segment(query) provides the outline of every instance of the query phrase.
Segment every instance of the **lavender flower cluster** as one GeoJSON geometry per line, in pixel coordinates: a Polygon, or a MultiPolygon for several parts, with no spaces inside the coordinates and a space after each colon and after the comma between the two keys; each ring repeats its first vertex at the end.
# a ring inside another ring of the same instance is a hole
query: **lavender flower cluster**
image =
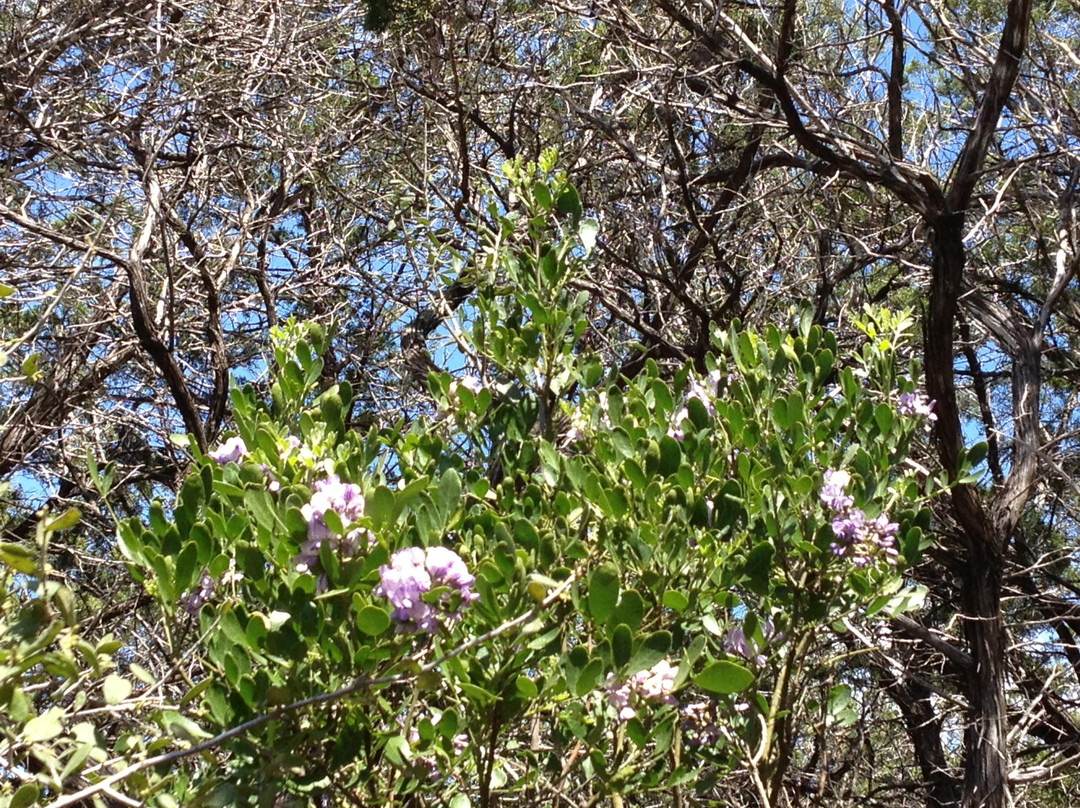
{"type": "Polygon", "coordinates": [[[933,410],[935,402],[928,399],[924,394],[916,392],[901,393],[898,403],[897,410],[903,416],[923,418],[925,421],[924,428],[926,432],[930,432],[933,424],[939,418],[933,410]]]}
{"type": "Polygon", "coordinates": [[[228,439],[213,450],[207,453],[211,460],[220,465],[224,465],[228,463],[239,463],[248,453],[246,445],[242,438],[237,435],[228,439]]]}
{"type": "Polygon", "coordinates": [[[243,573],[236,570],[236,564],[235,559],[230,559],[228,567],[216,581],[208,569],[204,568],[195,587],[179,597],[179,604],[191,615],[197,614],[203,605],[211,600],[215,594],[219,585],[226,586],[237,583],[244,578],[243,573]]]}
{"type": "Polygon", "coordinates": [[[841,470],[827,470],[824,476],[824,485],[820,493],[820,501],[833,513],[832,528],[836,540],[830,544],[830,551],[838,557],[850,557],[856,566],[863,567],[869,565],[875,556],[880,556],[889,564],[896,564],[898,553],[895,547],[895,537],[900,525],[889,521],[884,513],[873,519],[868,519],[862,510],[854,507],[854,499],[845,492],[850,480],[850,474],[841,470]]]}
{"type": "Polygon", "coordinates": [[[179,603],[189,614],[194,615],[198,613],[202,606],[212,598],[216,590],[217,583],[205,568],[201,574],[196,586],[190,591],[182,595],[179,599],[179,603]]]}
{"type": "Polygon", "coordinates": [[[698,747],[713,745],[723,737],[723,732],[719,724],[718,718],[717,701],[703,701],[689,704],[682,709],[682,730],[687,743],[691,746],[698,747]]]}
{"type": "Polygon", "coordinates": [[[373,591],[375,595],[386,598],[394,608],[391,617],[405,630],[434,633],[439,629],[442,620],[452,621],[460,616],[459,611],[450,611],[449,607],[455,593],[459,596],[458,603],[464,605],[472,602],[480,596],[471,590],[476,581],[456,552],[441,546],[434,546],[426,549],[415,547],[407,548],[394,553],[389,564],[379,567],[380,581],[373,591]],[[434,604],[424,600],[425,593],[438,588],[447,588],[434,604]]]}
{"type": "Polygon", "coordinates": [[[636,716],[635,706],[644,702],[677,706],[678,702],[672,694],[677,671],[667,660],[661,660],[649,670],[639,671],[624,682],[619,682],[610,674],[605,686],[609,703],[616,710],[619,721],[628,721],[636,716]]]}
{"type": "Polygon", "coordinates": [[[723,642],[725,650],[755,664],[760,667],[766,663],[767,657],[764,652],[767,645],[772,642],[779,643],[784,639],[784,632],[778,632],[771,618],[765,618],[760,624],[763,640],[760,645],[753,637],[748,638],[741,627],[734,628],[727,632],[723,642]]]}
{"type": "Polygon", "coordinates": [[[347,556],[355,555],[362,539],[366,538],[368,543],[374,539],[368,530],[360,528],[354,529],[340,539],[330,530],[325,521],[325,514],[331,510],[335,512],[344,526],[354,522],[364,514],[365,501],[360,486],[342,482],[335,474],[314,483],[315,490],[310,501],[301,508],[301,512],[307,523],[307,540],[301,544],[300,552],[294,559],[296,570],[307,573],[317,562],[322,544],[326,541],[335,552],[339,550],[347,556]]]}

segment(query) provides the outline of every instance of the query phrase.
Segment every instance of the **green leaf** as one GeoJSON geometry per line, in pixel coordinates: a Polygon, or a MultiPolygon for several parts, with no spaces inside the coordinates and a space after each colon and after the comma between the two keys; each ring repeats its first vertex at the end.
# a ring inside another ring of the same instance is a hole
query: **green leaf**
{"type": "Polygon", "coordinates": [[[461,491],[461,481],[457,471],[452,468],[448,468],[441,477],[438,488],[437,502],[440,513],[444,519],[449,518],[456,508],[460,499],[461,491]]]}
{"type": "Polygon", "coordinates": [[[587,218],[582,220],[578,228],[578,235],[587,257],[592,252],[595,247],[599,230],[599,224],[597,220],[592,218],[587,218]]]}
{"type": "Polygon", "coordinates": [[[9,808],[27,808],[37,802],[40,795],[40,787],[34,783],[24,783],[13,795],[9,804],[9,808]]]}
{"type": "Polygon", "coordinates": [[[618,600],[620,588],[619,571],[612,562],[606,562],[593,571],[589,581],[588,594],[589,611],[594,621],[601,623],[607,620],[614,611],[618,600]]]}
{"type": "Polygon", "coordinates": [[[597,658],[592,658],[582,670],[576,683],[574,690],[576,695],[580,698],[585,696],[596,688],[603,673],[603,662],[597,658]]]}
{"type": "Polygon", "coordinates": [[[449,808],[471,808],[471,802],[468,796],[462,793],[457,793],[450,801],[449,808]]]}
{"type": "Polygon", "coordinates": [[[553,200],[550,189],[547,184],[537,179],[532,188],[534,198],[539,206],[548,211],[552,210],[553,204],[553,200]]]}
{"type": "Polygon", "coordinates": [[[744,573],[748,580],[748,586],[755,594],[764,595],[768,593],[770,577],[775,549],[769,541],[763,541],[754,546],[748,556],[744,569],[744,573]]]}
{"type": "Polygon", "coordinates": [[[244,503],[246,508],[253,516],[258,525],[272,530],[282,525],[276,513],[271,496],[265,489],[248,488],[244,493],[244,503]]]}
{"type": "Polygon", "coordinates": [[[632,633],[630,629],[626,624],[620,623],[611,631],[611,641],[613,662],[616,667],[621,667],[629,662],[632,654],[632,633]]]}
{"type": "Polygon", "coordinates": [[[612,619],[615,624],[624,623],[629,626],[632,631],[638,630],[643,620],[645,609],[643,598],[636,590],[631,589],[622,592],[612,619]]]}
{"type": "Polygon", "coordinates": [[[10,296],[16,292],[16,288],[4,283],[0,283],[0,299],[5,298],[10,296]]]}
{"type": "Polygon", "coordinates": [[[894,415],[891,407],[884,403],[877,405],[874,411],[874,419],[880,431],[884,434],[888,434],[891,429],[894,415]]]}
{"type": "Polygon", "coordinates": [[[76,508],[72,507],[59,516],[49,521],[45,526],[45,530],[50,531],[61,531],[72,527],[77,524],[81,517],[80,511],[76,508]]]}
{"type": "Polygon", "coordinates": [[[59,707],[53,707],[44,713],[28,721],[22,731],[22,740],[28,743],[41,742],[51,740],[63,732],[62,720],[65,714],[63,709],[59,707]]]}
{"type": "Polygon", "coordinates": [[[35,352],[26,357],[21,364],[21,371],[29,380],[34,380],[39,376],[38,363],[38,358],[39,354],[35,352]]]}
{"type": "Polygon", "coordinates": [[[373,526],[378,529],[392,520],[395,505],[393,492],[384,485],[379,485],[365,501],[365,514],[372,520],[373,526]]]}
{"type": "Polygon", "coordinates": [[[579,195],[574,186],[567,186],[559,195],[556,201],[556,209],[559,214],[566,215],[570,215],[574,221],[580,219],[582,212],[582,208],[579,195]]]}
{"type": "Polygon", "coordinates": [[[594,387],[604,375],[604,370],[602,365],[598,361],[591,360],[585,364],[582,373],[582,377],[584,385],[589,388],[594,387]]]}
{"type": "Polygon", "coordinates": [[[754,674],[746,668],[733,662],[722,660],[710,663],[697,676],[693,677],[693,681],[696,686],[708,692],[727,694],[741,692],[750,686],[754,680],[754,674]]]}
{"type": "Polygon", "coordinates": [[[107,704],[112,705],[118,704],[129,697],[133,689],[131,682],[115,674],[109,674],[105,679],[103,685],[103,693],[107,704]]]}
{"type": "Polygon", "coordinates": [[[357,615],[356,620],[356,625],[361,631],[370,636],[378,636],[387,630],[390,626],[391,622],[389,614],[383,609],[372,605],[368,605],[361,609],[357,615]]]}
{"type": "Polygon", "coordinates": [[[657,631],[647,636],[632,657],[627,672],[629,676],[642,670],[650,669],[666,656],[670,650],[672,642],[672,634],[667,631],[657,631]]]}
{"type": "Polygon", "coordinates": [[[681,614],[688,606],[689,600],[684,593],[677,590],[668,590],[664,594],[662,600],[664,605],[681,614]]]}
{"type": "Polygon", "coordinates": [[[181,591],[186,591],[191,585],[196,572],[196,568],[198,560],[198,549],[194,543],[187,543],[176,560],[175,586],[181,591]]]}
{"type": "Polygon", "coordinates": [[[31,550],[19,544],[7,542],[2,542],[0,546],[0,562],[18,572],[25,574],[34,574],[37,570],[37,563],[31,550]]]}
{"type": "Polygon", "coordinates": [[[832,723],[840,727],[850,726],[858,720],[858,716],[854,708],[850,688],[843,683],[832,688],[828,694],[827,711],[832,723]]]}
{"type": "Polygon", "coordinates": [[[988,453],[988,445],[986,441],[980,441],[967,450],[966,459],[969,468],[975,468],[985,459],[988,453]]]}
{"type": "Polygon", "coordinates": [[[173,736],[189,742],[196,743],[212,736],[200,727],[195,722],[175,711],[170,710],[162,713],[162,720],[166,730],[173,736]]]}
{"type": "Polygon", "coordinates": [[[130,673],[145,684],[150,685],[154,685],[156,681],[152,674],[143,667],[137,663],[131,662],[128,666],[130,673]]]}
{"type": "Polygon", "coordinates": [[[786,430],[790,428],[792,422],[788,410],[788,405],[786,400],[781,398],[774,401],[772,407],[772,417],[777,426],[781,429],[786,430]]]}
{"type": "Polygon", "coordinates": [[[665,435],[659,442],[660,458],[658,469],[659,473],[663,476],[669,476],[675,473],[678,469],[681,463],[682,455],[682,451],[678,442],[669,436],[665,435]]]}
{"type": "Polygon", "coordinates": [[[519,675],[515,681],[515,685],[518,695],[527,700],[530,700],[536,697],[538,693],[538,688],[535,682],[527,676],[523,675],[519,675]]]}

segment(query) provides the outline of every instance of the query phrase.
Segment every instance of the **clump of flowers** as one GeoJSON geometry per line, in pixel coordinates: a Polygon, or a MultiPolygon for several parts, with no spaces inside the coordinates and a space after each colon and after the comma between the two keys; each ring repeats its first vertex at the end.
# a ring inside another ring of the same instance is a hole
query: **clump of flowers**
{"type": "Polygon", "coordinates": [[[479,595],[471,590],[476,578],[468,571],[464,561],[453,551],[440,545],[425,549],[417,547],[407,548],[394,553],[389,564],[379,567],[380,581],[373,590],[375,595],[386,598],[394,608],[391,617],[405,630],[435,633],[444,620],[451,621],[461,616],[457,608],[478,599],[479,595]],[[423,595],[435,589],[444,589],[434,603],[426,601],[423,595]]]}
{"type": "Polygon", "coordinates": [[[897,409],[901,415],[925,419],[924,428],[926,432],[930,432],[933,424],[939,418],[933,410],[935,402],[928,399],[924,394],[917,392],[909,392],[900,394],[897,409]]]}
{"type": "Polygon", "coordinates": [[[203,605],[211,600],[216,592],[218,586],[232,586],[243,580],[244,574],[236,569],[236,562],[234,558],[229,560],[229,566],[217,581],[211,576],[208,569],[204,568],[195,587],[190,591],[182,595],[179,599],[179,604],[191,615],[197,614],[203,605]]]}
{"type": "Polygon", "coordinates": [[[703,701],[690,704],[682,708],[681,713],[683,719],[681,725],[686,742],[691,746],[697,747],[713,745],[723,737],[723,732],[718,723],[717,706],[716,701],[703,701]]]}
{"type": "Polygon", "coordinates": [[[317,562],[322,544],[327,541],[335,552],[340,549],[347,557],[355,554],[362,539],[366,537],[369,544],[373,538],[368,530],[360,528],[348,532],[344,537],[340,538],[330,530],[325,521],[325,514],[331,510],[335,512],[343,525],[350,525],[364,514],[365,501],[360,486],[342,482],[335,474],[314,483],[315,491],[310,501],[301,508],[301,512],[307,523],[307,540],[301,544],[300,552],[293,560],[298,571],[307,573],[317,562]]]}
{"type": "Polygon", "coordinates": [[[182,595],[179,599],[179,603],[189,614],[194,615],[198,613],[202,606],[212,598],[216,589],[216,582],[207,569],[204,568],[195,587],[190,591],[182,595]]]}
{"type": "Polygon", "coordinates": [[[237,463],[247,455],[248,451],[245,443],[239,435],[228,439],[213,450],[208,453],[208,457],[215,462],[222,465],[232,462],[237,463]]]}
{"type": "Polygon", "coordinates": [[[830,544],[830,550],[836,557],[850,557],[857,567],[866,567],[876,557],[882,557],[888,564],[895,564],[898,554],[894,544],[899,525],[889,521],[886,515],[882,514],[873,519],[868,519],[862,510],[854,507],[854,499],[846,493],[846,487],[850,482],[850,474],[841,470],[830,470],[825,473],[825,483],[820,494],[821,503],[833,513],[832,525],[835,541],[830,544]]]}
{"type": "Polygon", "coordinates": [[[628,721],[636,716],[635,706],[644,703],[663,704],[677,706],[678,702],[672,694],[677,671],[667,660],[661,660],[649,670],[639,671],[624,682],[618,682],[613,675],[609,675],[605,687],[609,704],[616,710],[619,721],[628,721]]]}
{"type": "Polygon", "coordinates": [[[771,642],[781,642],[784,638],[784,633],[777,631],[773,622],[770,618],[765,618],[759,625],[763,640],[760,645],[754,637],[747,637],[742,627],[736,627],[728,631],[723,642],[725,650],[755,664],[760,667],[766,663],[767,657],[764,652],[767,645],[771,642]]]}

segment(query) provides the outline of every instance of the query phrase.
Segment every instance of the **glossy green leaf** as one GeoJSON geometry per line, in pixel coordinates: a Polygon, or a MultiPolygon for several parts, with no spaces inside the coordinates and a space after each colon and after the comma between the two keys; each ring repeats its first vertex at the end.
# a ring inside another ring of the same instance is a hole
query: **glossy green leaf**
{"type": "Polygon", "coordinates": [[[625,623],[620,623],[615,626],[611,633],[611,638],[612,656],[613,662],[616,667],[621,667],[630,661],[632,654],[632,633],[629,627],[625,623]]]}
{"type": "Polygon", "coordinates": [[[603,662],[599,659],[595,658],[590,660],[582,670],[579,676],[574,689],[575,694],[580,698],[585,696],[594,690],[598,685],[603,672],[603,662]]]}
{"type": "Polygon", "coordinates": [[[697,675],[693,677],[693,681],[696,686],[708,692],[727,694],[741,692],[749,687],[753,682],[755,677],[751,671],[739,664],[725,660],[711,662],[697,675]]]}
{"type": "Polygon", "coordinates": [[[629,626],[632,631],[636,631],[641,625],[644,617],[645,607],[643,599],[639,592],[633,589],[622,591],[619,601],[612,618],[615,623],[623,623],[629,626]]]}
{"type": "Polygon", "coordinates": [[[110,705],[115,705],[125,700],[131,695],[132,689],[132,682],[114,674],[109,674],[105,679],[103,685],[103,692],[106,703],[110,705]]]}
{"type": "Polygon", "coordinates": [[[884,434],[888,434],[891,429],[894,417],[893,409],[885,403],[880,403],[874,410],[874,419],[880,431],[884,434]]]}
{"type": "Polygon", "coordinates": [[[24,741],[30,743],[47,741],[61,734],[63,730],[62,720],[65,714],[63,709],[59,707],[52,707],[44,713],[31,719],[24,727],[21,734],[24,741]]]}
{"type": "Polygon", "coordinates": [[[630,675],[651,668],[667,656],[671,648],[672,636],[669,631],[657,631],[644,638],[631,658],[627,672],[630,675]]]}
{"type": "Polygon", "coordinates": [[[78,523],[81,517],[81,513],[78,508],[73,507],[68,509],[62,514],[51,520],[46,523],[45,528],[48,531],[62,531],[72,527],[78,523]]]}
{"type": "Polygon", "coordinates": [[[390,627],[391,621],[389,614],[383,609],[369,605],[361,609],[356,615],[356,625],[361,631],[370,636],[377,636],[383,633],[390,627]]]}
{"type": "Polygon", "coordinates": [[[614,611],[619,597],[620,585],[619,571],[611,562],[605,562],[593,571],[589,578],[588,593],[588,600],[589,612],[595,622],[601,623],[607,620],[614,611]]]}
{"type": "Polygon", "coordinates": [[[683,592],[676,590],[668,590],[664,592],[662,601],[665,606],[681,614],[687,607],[689,603],[689,599],[683,592]]]}

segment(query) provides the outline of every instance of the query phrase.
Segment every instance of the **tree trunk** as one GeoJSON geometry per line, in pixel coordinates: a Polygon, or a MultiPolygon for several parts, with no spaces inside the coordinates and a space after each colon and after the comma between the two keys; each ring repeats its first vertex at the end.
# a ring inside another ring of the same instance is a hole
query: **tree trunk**
{"type": "MultiPolygon", "coordinates": [[[[1004,650],[1004,631],[1001,612],[1002,563],[1003,538],[974,486],[956,483],[951,490],[951,505],[958,524],[955,532],[962,546],[961,601],[964,608],[964,631],[973,665],[966,675],[970,710],[965,736],[963,808],[1000,808],[1004,805],[1007,770],[1004,650]]],[[[943,467],[955,478],[960,466],[964,444],[956,398],[954,370],[955,349],[954,328],[962,287],[965,258],[963,242],[964,214],[947,211],[933,222],[932,253],[932,277],[926,335],[926,381],[928,394],[936,401],[938,447],[943,467]]]]}

